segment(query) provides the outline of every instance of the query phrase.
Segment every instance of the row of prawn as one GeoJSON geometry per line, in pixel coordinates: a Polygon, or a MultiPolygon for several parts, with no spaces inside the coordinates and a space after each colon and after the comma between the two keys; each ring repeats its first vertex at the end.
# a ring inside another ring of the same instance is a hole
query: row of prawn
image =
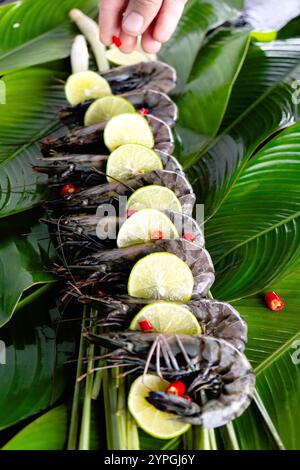
{"type": "Polygon", "coordinates": [[[177,119],[177,107],[166,94],[174,88],[176,76],[172,68],[159,62],[150,62],[133,66],[116,68],[104,75],[114,92],[130,100],[137,110],[147,108],[150,112],[146,117],[154,135],[155,151],[161,158],[165,169],[138,176],[124,183],[119,182],[107,183],[105,169],[108,154],[103,142],[104,123],[86,127],[80,127],[89,102],[59,111],[63,122],[74,128],[62,137],[45,139],[42,146],[43,162],[35,167],[36,171],[47,174],[49,183],[57,194],[65,184],[76,185],[77,192],[70,196],[49,201],[46,205],[49,215],[46,221],[55,237],[62,263],[55,265],[56,272],[65,282],[62,298],[74,297],[78,301],[91,305],[98,313],[92,330],[85,333],[86,339],[107,350],[105,357],[108,365],[126,368],[136,374],[148,371],[164,376],[170,381],[179,380],[184,382],[192,402],[175,395],[162,392],[150,391],[148,401],[158,409],[172,413],[178,420],[210,428],[222,426],[243,413],[251,401],[254,391],[254,375],[251,367],[243,353],[247,339],[247,326],[237,311],[230,304],[205,298],[215,279],[213,265],[209,254],[204,247],[203,233],[192,215],[195,202],[195,196],[180,164],[172,155],[174,144],[171,129],[177,119]],[[203,334],[199,336],[151,333],[127,330],[131,321],[143,306],[157,300],[136,299],[127,295],[127,280],[133,265],[140,259],[153,252],[168,252],[178,255],[190,268],[194,277],[194,290],[192,300],[185,305],[199,321],[203,334]],[[121,196],[127,196],[140,187],[153,184],[167,187],[175,193],[182,205],[182,214],[170,211],[165,211],[180,233],[185,233],[185,226],[193,235],[193,241],[186,239],[152,241],[127,248],[116,248],[115,241],[108,238],[103,240],[97,236],[98,223],[122,225],[126,216],[118,211],[121,196]],[[99,208],[110,203],[116,210],[116,214],[109,217],[99,214],[99,208]]]}

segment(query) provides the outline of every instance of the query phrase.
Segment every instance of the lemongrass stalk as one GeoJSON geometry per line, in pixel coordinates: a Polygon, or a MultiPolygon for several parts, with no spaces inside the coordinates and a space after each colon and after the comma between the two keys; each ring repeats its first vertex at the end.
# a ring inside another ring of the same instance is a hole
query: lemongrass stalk
{"type": "MultiPolygon", "coordinates": [[[[87,370],[87,374],[85,388],[82,417],[80,433],[79,440],[79,450],[89,450],[90,444],[91,415],[91,408],[93,385],[93,381],[94,375],[93,371],[94,367],[94,352],[95,346],[92,344],[90,344],[87,350],[88,359],[87,370]]],[[[95,312],[91,311],[91,318],[95,316],[95,312]]]]}
{"type": "Polygon", "coordinates": [[[198,427],[194,427],[194,431],[195,441],[194,449],[190,449],[193,450],[212,450],[211,446],[211,442],[209,430],[201,427],[202,426],[196,426],[198,427]]]}
{"type": "Polygon", "coordinates": [[[83,35],[77,35],[74,40],[71,50],[71,62],[72,74],[76,73],[89,70],[89,54],[86,40],[83,35]]]}
{"type": "Polygon", "coordinates": [[[210,443],[211,450],[218,450],[217,444],[216,437],[214,429],[209,429],[208,431],[210,443]]]}
{"type": "Polygon", "coordinates": [[[128,408],[128,401],[126,404],[126,430],[127,450],[140,450],[140,442],[139,437],[138,428],[135,421],[128,408]]]}
{"type": "MultiPolygon", "coordinates": [[[[97,400],[99,396],[100,393],[103,380],[103,370],[99,369],[96,373],[94,380],[92,394],[92,398],[93,400],[97,400]]],[[[102,360],[101,362],[100,360],[97,368],[100,368],[102,364],[102,360]]]]}
{"type": "MultiPolygon", "coordinates": [[[[81,334],[79,349],[77,368],[76,375],[76,379],[73,398],[70,424],[68,440],[67,447],[68,450],[76,450],[77,446],[78,431],[79,423],[79,415],[80,393],[82,385],[78,380],[82,373],[83,363],[83,357],[85,348],[84,343],[83,335],[81,334]]],[[[82,329],[81,332],[82,333],[85,327],[86,310],[86,306],[84,306],[83,313],[82,329]]]]}
{"type": "Polygon", "coordinates": [[[194,428],[192,427],[190,427],[187,432],[183,435],[183,439],[184,449],[187,450],[193,450],[194,444],[194,428]]]}
{"type": "Polygon", "coordinates": [[[116,386],[116,371],[110,370],[105,370],[103,374],[103,392],[104,400],[105,416],[106,424],[107,444],[108,450],[126,450],[126,446],[124,443],[124,436],[122,427],[120,427],[118,412],[118,402],[119,398],[118,395],[119,391],[116,386]]]}
{"type": "Polygon", "coordinates": [[[232,421],[226,425],[226,428],[230,442],[232,450],[240,450],[239,445],[235,431],[232,421]]]}
{"type": "MultiPolygon", "coordinates": [[[[178,447],[180,440],[180,438],[176,437],[167,442],[161,449],[162,451],[165,450],[173,450],[178,447]]],[[[191,450],[193,450],[192,448],[191,450]]]]}
{"type": "Polygon", "coordinates": [[[81,32],[86,38],[92,48],[97,65],[100,72],[101,73],[105,72],[109,70],[109,65],[108,61],[106,57],[106,48],[101,42],[99,36],[99,27],[97,23],[92,19],[86,15],[79,9],[72,9],[69,13],[70,18],[74,21],[81,32]]]}
{"type": "Polygon", "coordinates": [[[117,373],[116,377],[117,381],[117,406],[116,415],[118,426],[120,436],[121,450],[127,450],[127,405],[125,381],[124,378],[120,378],[119,371],[117,373]]]}

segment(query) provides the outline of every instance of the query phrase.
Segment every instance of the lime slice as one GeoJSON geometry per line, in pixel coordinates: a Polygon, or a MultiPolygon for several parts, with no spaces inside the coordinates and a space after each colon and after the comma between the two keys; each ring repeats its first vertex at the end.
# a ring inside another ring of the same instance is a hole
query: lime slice
{"type": "Polygon", "coordinates": [[[171,302],[156,302],[146,306],[135,316],[130,325],[129,329],[134,330],[139,330],[139,323],[146,320],[150,322],[156,332],[163,333],[174,333],[186,335],[196,335],[202,333],[201,327],[195,316],[191,313],[189,309],[181,305],[171,302]]]}
{"type": "Polygon", "coordinates": [[[160,233],[162,239],[175,239],[180,237],[174,225],[168,217],[160,211],[153,209],[145,209],[135,213],[129,218],[124,223],[120,229],[117,239],[117,246],[120,248],[126,247],[148,241],[152,239],[155,233],[160,233]]]}
{"type": "Polygon", "coordinates": [[[174,301],[188,302],[192,295],[194,283],[193,275],[188,265],[177,256],[173,254],[165,252],[151,254],[139,260],[132,269],[129,277],[128,286],[128,294],[135,298],[156,299],[174,301]]]}
{"type": "Polygon", "coordinates": [[[127,100],[121,97],[115,96],[106,96],[106,97],[98,99],[91,104],[87,110],[85,114],[84,121],[84,125],[88,126],[96,124],[110,120],[113,117],[121,114],[130,113],[135,113],[135,109],[133,105],[127,100]]]}
{"type": "Polygon", "coordinates": [[[129,144],[139,144],[151,148],[154,146],[154,140],[152,131],[146,119],[141,115],[137,113],[132,114],[123,114],[113,117],[107,124],[104,131],[104,143],[111,152],[122,145],[129,144]]]}
{"type": "Polygon", "coordinates": [[[150,173],[152,171],[159,169],[163,169],[163,165],[159,156],[152,150],[142,145],[132,144],[126,144],[118,148],[109,156],[106,169],[107,179],[110,183],[115,178],[121,181],[125,181],[140,174],[150,173]]]}
{"type": "Polygon", "coordinates": [[[112,63],[116,65],[125,66],[133,65],[138,64],[142,62],[149,61],[156,61],[156,54],[148,54],[143,51],[142,48],[136,48],[133,52],[129,53],[124,53],[120,51],[121,50],[114,45],[106,52],[106,58],[112,63]]]}
{"type": "Polygon", "coordinates": [[[111,91],[110,87],[108,83],[105,79],[95,72],[91,71],[83,71],[71,75],[68,79],[65,85],[65,91],[66,97],[69,103],[74,106],[85,101],[85,100],[92,99],[101,98],[106,96],[111,95],[111,91]]]}
{"type": "Polygon", "coordinates": [[[128,406],[130,411],[137,423],[145,432],[154,437],[160,439],[170,439],[179,436],[185,432],[190,428],[189,424],[176,421],[175,415],[158,410],[145,399],[149,395],[149,391],[164,391],[169,384],[170,383],[159,378],[158,376],[148,374],[138,377],[131,386],[128,399],[128,406]]]}
{"type": "Polygon", "coordinates": [[[139,210],[147,208],[151,208],[163,211],[164,210],[171,210],[177,212],[182,213],[182,206],[179,200],[173,191],[166,187],[157,185],[149,185],[138,189],[132,194],[128,200],[127,205],[127,210],[139,210]]]}
{"type": "Polygon", "coordinates": [[[252,31],[250,34],[251,39],[255,41],[262,42],[271,42],[277,39],[277,31],[252,31]]]}

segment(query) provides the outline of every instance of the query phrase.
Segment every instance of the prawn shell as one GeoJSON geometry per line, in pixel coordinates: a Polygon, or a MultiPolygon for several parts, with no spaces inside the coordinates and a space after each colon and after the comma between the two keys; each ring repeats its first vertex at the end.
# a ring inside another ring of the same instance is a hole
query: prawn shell
{"type": "Polygon", "coordinates": [[[102,74],[102,75],[109,83],[112,90],[113,94],[119,94],[132,91],[141,90],[156,90],[167,94],[175,88],[177,77],[175,69],[169,65],[165,63],[157,61],[150,61],[148,62],[142,62],[138,64],[127,66],[122,66],[114,68],[109,71],[102,74]]]}
{"type": "Polygon", "coordinates": [[[64,199],[49,202],[45,205],[50,209],[65,212],[70,212],[74,211],[78,212],[96,210],[101,204],[109,202],[114,198],[127,195],[139,188],[148,185],[156,185],[165,186],[173,191],[176,195],[181,203],[184,214],[191,215],[195,204],[196,198],[191,186],[186,177],[179,173],[163,170],[157,170],[150,173],[136,177],[135,179],[129,180],[124,183],[108,183],[87,189],[74,194],[64,199]]]}
{"type": "Polygon", "coordinates": [[[170,381],[181,380],[187,385],[187,392],[193,399],[192,403],[174,395],[161,392],[150,391],[148,401],[159,410],[174,414],[175,419],[195,425],[200,425],[206,428],[217,428],[225,425],[241,415],[250,404],[254,394],[255,384],[255,375],[247,357],[226,341],[204,335],[196,336],[134,332],[111,333],[98,335],[88,332],[84,335],[89,342],[105,348],[112,352],[108,357],[108,362],[119,366],[126,365],[136,367],[140,372],[147,364],[149,371],[158,373],[157,367],[159,362],[159,372],[170,381]],[[160,344],[159,350],[155,349],[152,355],[154,343],[160,344]],[[184,347],[185,356],[181,353],[184,347]],[[170,359],[166,361],[166,353],[170,359]]]}
{"type": "Polygon", "coordinates": [[[105,273],[129,273],[135,263],[140,259],[152,253],[159,252],[168,252],[176,255],[184,261],[191,269],[194,279],[194,285],[193,296],[206,295],[213,283],[215,278],[213,263],[209,254],[205,249],[186,240],[181,239],[179,240],[160,240],[146,243],[125,248],[118,248],[111,250],[105,250],[97,253],[85,259],[82,259],[72,266],[72,269],[79,271],[84,275],[89,276],[90,271],[105,273]]]}
{"type": "MultiPolygon", "coordinates": [[[[132,105],[138,110],[145,107],[151,115],[160,119],[173,128],[178,117],[178,109],[175,103],[164,93],[151,89],[146,89],[144,90],[132,91],[119,95],[133,104],[132,105]]],[[[60,110],[59,115],[60,119],[66,124],[72,124],[76,123],[82,126],[84,125],[84,117],[87,110],[94,100],[88,100],[73,107],[67,107],[60,110]]]]}
{"type": "MultiPolygon", "coordinates": [[[[49,175],[48,184],[59,186],[67,184],[73,184],[80,187],[88,187],[106,183],[107,179],[105,174],[108,155],[103,155],[57,154],[56,157],[50,157],[42,159],[40,163],[32,167],[35,172],[49,175]]],[[[161,159],[165,170],[170,171],[175,171],[185,177],[183,170],[176,158],[166,153],[157,150],[156,153],[161,159]]]]}
{"type": "MultiPolygon", "coordinates": [[[[42,144],[41,150],[44,157],[55,157],[56,153],[93,154],[97,154],[101,153],[105,154],[109,153],[104,143],[104,130],[107,123],[101,123],[85,127],[78,127],[63,136],[53,139],[46,138],[42,144]]],[[[154,139],[154,150],[159,150],[172,155],[174,148],[174,138],[170,127],[161,120],[149,115],[145,116],[152,130],[154,139]]]]}
{"type": "MultiPolygon", "coordinates": [[[[202,330],[203,334],[227,341],[240,351],[243,352],[247,343],[247,333],[248,331],[247,324],[240,314],[229,303],[209,299],[199,298],[184,304],[177,303],[184,306],[191,311],[198,320],[202,330]]],[[[102,318],[102,322],[117,325],[121,328],[128,328],[132,320],[139,311],[146,305],[159,302],[155,299],[146,300],[133,298],[128,296],[121,296],[114,298],[106,296],[104,299],[90,296],[77,299],[84,303],[90,303],[93,307],[99,311],[99,318],[102,318]]],[[[101,328],[101,321],[98,326],[101,328]]]]}

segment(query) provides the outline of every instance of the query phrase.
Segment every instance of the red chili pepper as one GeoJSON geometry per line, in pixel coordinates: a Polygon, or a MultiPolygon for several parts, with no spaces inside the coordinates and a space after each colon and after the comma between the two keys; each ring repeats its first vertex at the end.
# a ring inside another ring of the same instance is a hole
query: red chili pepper
{"type": "Polygon", "coordinates": [[[112,40],[113,42],[116,46],[116,47],[120,48],[122,44],[122,43],[121,39],[117,36],[113,35],[115,36],[112,36],[112,40]]]}
{"type": "Polygon", "coordinates": [[[164,238],[164,233],[161,231],[157,231],[153,232],[151,236],[151,240],[163,240],[164,238]]]}
{"type": "Polygon", "coordinates": [[[140,321],[139,324],[140,329],[145,332],[147,331],[151,331],[154,330],[154,329],[151,323],[147,320],[142,320],[144,321],[140,321]]]}
{"type": "Polygon", "coordinates": [[[78,190],[75,186],[71,184],[64,185],[60,192],[60,195],[63,197],[65,197],[73,194],[77,192],[78,190]]]}
{"type": "Polygon", "coordinates": [[[270,309],[273,311],[278,311],[284,308],[285,304],[281,297],[276,293],[273,291],[269,291],[265,296],[265,301],[269,309],[270,309]]]}
{"type": "Polygon", "coordinates": [[[99,290],[98,289],[97,294],[99,297],[105,297],[105,293],[103,291],[99,290]]]}
{"type": "Polygon", "coordinates": [[[149,113],[149,109],[144,107],[140,109],[139,109],[138,113],[142,115],[148,115],[149,113]]]}
{"type": "Polygon", "coordinates": [[[184,395],[181,397],[190,402],[194,401],[193,400],[190,396],[187,395],[184,395]]]}
{"type": "Polygon", "coordinates": [[[185,384],[181,381],[175,381],[171,383],[166,387],[165,392],[166,393],[175,394],[173,395],[181,396],[181,397],[185,394],[186,388],[185,384]]]}
{"type": "Polygon", "coordinates": [[[194,242],[196,239],[195,235],[194,235],[191,233],[186,233],[183,235],[183,239],[188,240],[186,241],[194,242]]]}
{"type": "Polygon", "coordinates": [[[45,138],[43,142],[43,145],[47,146],[52,144],[54,141],[53,139],[49,138],[45,138]]]}
{"type": "Polygon", "coordinates": [[[138,211],[135,210],[127,210],[126,213],[126,217],[129,218],[130,217],[138,211]]]}

